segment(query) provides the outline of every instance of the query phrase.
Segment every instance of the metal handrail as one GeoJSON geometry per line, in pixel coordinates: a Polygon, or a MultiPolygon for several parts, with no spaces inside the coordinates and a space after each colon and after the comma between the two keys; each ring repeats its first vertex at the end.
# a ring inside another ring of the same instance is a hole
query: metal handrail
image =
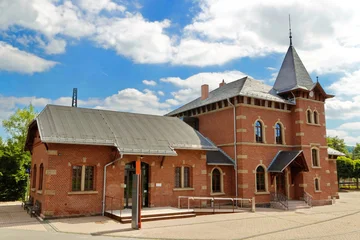
{"type": "Polygon", "coordinates": [[[312,196],[308,193],[305,191],[304,190],[303,198],[305,202],[308,206],[312,207],[312,196]]]}
{"type": "Polygon", "coordinates": [[[275,194],[275,192],[271,192],[270,194],[271,198],[271,201],[280,203],[280,204],[284,206],[287,211],[288,209],[288,200],[287,196],[281,193],[276,192],[275,194]]]}
{"type": "MultiPolygon", "coordinates": [[[[103,209],[106,209],[106,199],[109,198],[110,200],[110,211],[113,216],[113,203],[114,199],[117,200],[121,201],[120,202],[120,207],[121,205],[122,206],[121,202],[122,202],[121,198],[118,198],[111,196],[106,195],[105,198],[105,208],[103,209]]],[[[120,208],[120,216],[121,218],[121,213],[123,208],[121,207],[120,208]]]]}
{"type": "MultiPolygon", "coordinates": [[[[252,199],[242,198],[235,198],[225,197],[221,198],[217,197],[205,197],[185,196],[178,196],[178,208],[181,208],[181,199],[187,199],[187,207],[189,211],[190,209],[190,201],[201,200],[208,200],[212,203],[211,204],[213,211],[214,214],[215,212],[215,205],[216,207],[215,201],[219,201],[219,210],[220,208],[220,201],[231,201],[232,203],[232,209],[234,213],[235,211],[235,204],[238,208],[238,206],[237,202],[240,201],[241,205],[241,209],[243,205],[242,204],[243,201],[249,201],[247,202],[251,203],[251,211],[254,212],[255,212],[255,198],[253,197],[252,199]]],[[[201,207],[201,201],[200,203],[200,209],[201,207]]]]}

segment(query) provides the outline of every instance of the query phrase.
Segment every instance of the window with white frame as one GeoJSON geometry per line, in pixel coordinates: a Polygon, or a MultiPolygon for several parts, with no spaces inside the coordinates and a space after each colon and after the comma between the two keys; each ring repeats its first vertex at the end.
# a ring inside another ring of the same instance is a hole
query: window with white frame
{"type": "Polygon", "coordinates": [[[315,148],[312,148],[311,152],[312,160],[312,166],[315,167],[320,167],[319,158],[319,150],[315,148]]]}

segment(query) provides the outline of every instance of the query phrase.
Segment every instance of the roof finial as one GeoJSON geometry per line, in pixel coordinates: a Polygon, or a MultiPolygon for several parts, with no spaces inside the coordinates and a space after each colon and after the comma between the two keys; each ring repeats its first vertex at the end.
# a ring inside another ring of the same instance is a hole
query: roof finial
{"type": "Polygon", "coordinates": [[[316,76],[317,82],[319,82],[318,79],[320,77],[316,76]]]}
{"type": "Polygon", "coordinates": [[[292,46],[292,37],[291,26],[291,22],[290,13],[289,15],[289,32],[290,46],[292,46]]]}

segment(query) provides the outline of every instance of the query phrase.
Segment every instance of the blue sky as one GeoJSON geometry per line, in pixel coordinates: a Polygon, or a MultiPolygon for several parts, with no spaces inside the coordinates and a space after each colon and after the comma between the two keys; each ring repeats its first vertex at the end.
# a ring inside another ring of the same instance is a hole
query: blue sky
{"type": "MultiPolygon", "coordinates": [[[[114,0],[3,0],[0,6],[0,55],[0,120],[5,119],[19,107],[32,103],[39,112],[47,104],[71,105],[72,87],[78,87],[79,106],[156,114],[163,114],[199,96],[201,84],[208,83],[213,90],[223,78],[228,83],[247,74],[272,86],[289,44],[288,33],[288,13],[292,16],[293,43],[313,79],[317,76],[327,92],[337,96],[326,103],[328,135],[342,137],[350,146],[360,141],[360,102],[358,80],[360,76],[360,41],[359,16],[355,1],[345,6],[334,2],[319,1],[313,3],[309,1],[255,1],[244,3],[228,0],[173,1],[163,0],[140,0],[136,1],[114,0]],[[327,11],[322,9],[327,2],[327,11]]],[[[0,136],[6,137],[4,130],[0,128],[0,136]]]]}

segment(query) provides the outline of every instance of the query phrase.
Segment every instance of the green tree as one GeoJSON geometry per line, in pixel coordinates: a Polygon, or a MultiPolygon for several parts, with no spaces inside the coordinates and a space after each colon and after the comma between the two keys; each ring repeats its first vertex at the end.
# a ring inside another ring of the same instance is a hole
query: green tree
{"type": "Polygon", "coordinates": [[[25,144],[28,127],[28,126],[32,120],[36,117],[36,113],[34,107],[30,104],[29,106],[22,109],[19,109],[6,120],[3,120],[2,124],[5,129],[10,135],[13,142],[18,144],[24,147],[25,144]]]}
{"type": "Polygon", "coordinates": [[[360,159],[352,161],[354,162],[354,168],[353,177],[356,178],[357,185],[357,189],[359,189],[359,185],[360,171],[360,159]]]}
{"type": "Polygon", "coordinates": [[[354,148],[352,153],[352,157],[355,161],[355,159],[360,159],[360,144],[358,143],[357,142],[355,148],[354,148]]]}
{"type": "Polygon", "coordinates": [[[26,171],[30,166],[30,153],[24,151],[24,147],[29,123],[35,118],[36,114],[32,104],[27,107],[18,110],[6,120],[2,121],[4,129],[9,133],[10,137],[5,143],[1,140],[0,143],[0,201],[6,201],[17,200],[24,197],[26,190],[28,176],[26,171]]]}
{"type": "Polygon", "coordinates": [[[341,139],[337,136],[333,137],[327,137],[327,142],[328,146],[343,153],[347,156],[349,155],[344,139],[341,139]]]}
{"type": "Polygon", "coordinates": [[[337,162],[337,166],[338,178],[352,178],[354,175],[354,161],[351,159],[346,157],[340,156],[342,157],[338,157],[337,162]]]}

